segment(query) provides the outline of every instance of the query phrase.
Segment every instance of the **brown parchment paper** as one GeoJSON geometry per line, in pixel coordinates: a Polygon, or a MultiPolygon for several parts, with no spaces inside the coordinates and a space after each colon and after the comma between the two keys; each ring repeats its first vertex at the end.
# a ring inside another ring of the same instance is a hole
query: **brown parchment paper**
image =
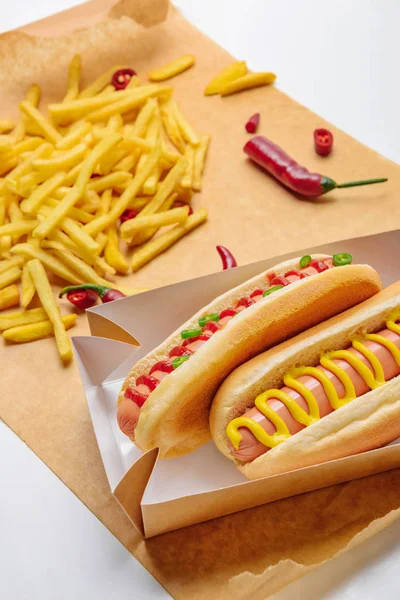
{"type": "MultiPolygon", "coordinates": [[[[400,180],[400,168],[330,125],[335,137],[336,151],[327,161],[314,155],[310,132],[327,123],[273,87],[224,98],[204,98],[202,89],[212,76],[232,60],[228,54],[186,22],[176,10],[169,8],[166,0],[124,0],[114,7],[112,0],[97,0],[0,37],[0,87],[2,116],[18,116],[17,104],[32,81],[43,86],[43,104],[60,99],[65,89],[68,62],[76,51],[82,54],[86,82],[111,65],[128,62],[144,77],[145,72],[186,52],[196,54],[197,66],[174,80],[177,100],[197,131],[213,134],[202,193],[195,201],[195,205],[210,208],[210,221],[130,279],[126,284],[154,287],[219,270],[221,265],[214,249],[217,243],[229,246],[242,264],[313,245],[399,227],[398,191],[400,180]],[[257,110],[263,113],[262,131],[308,167],[341,181],[382,176],[390,177],[388,184],[334,192],[316,202],[300,201],[245,160],[241,149],[246,139],[242,124],[257,110]]],[[[111,494],[99,455],[76,365],[61,369],[52,339],[32,344],[1,349],[2,378],[0,412],[5,421],[176,598],[264,598],[312,568],[389,523],[400,514],[400,471],[393,471],[289,499],[160,536],[145,542],[138,536],[111,494]]],[[[89,333],[83,316],[74,331],[78,336],[89,333]]]]}

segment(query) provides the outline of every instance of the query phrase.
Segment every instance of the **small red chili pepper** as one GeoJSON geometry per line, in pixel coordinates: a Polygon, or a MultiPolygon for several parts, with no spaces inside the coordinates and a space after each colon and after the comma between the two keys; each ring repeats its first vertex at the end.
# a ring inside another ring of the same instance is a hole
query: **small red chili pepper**
{"type": "Polygon", "coordinates": [[[222,262],[223,270],[225,270],[236,267],[237,263],[234,257],[230,251],[225,247],[220,245],[219,244],[216,248],[221,258],[222,262]]]}
{"type": "Polygon", "coordinates": [[[172,208],[176,208],[185,206],[189,206],[188,216],[191,216],[189,215],[193,214],[193,210],[191,206],[184,202],[180,200],[175,200],[172,206],[172,208]]]}
{"type": "Polygon", "coordinates": [[[327,156],[331,153],[333,145],[333,134],[328,130],[323,128],[319,128],[314,131],[314,143],[315,151],[318,155],[323,156],[327,156]]]}
{"type": "Polygon", "coordinates": [[[111,83],[116,90],[122,90],[126,88],[132,78],[137,73],[133,69],[127,68],[125,69],[121,69],[117,71],[113,74],[111,83]]]}
{"type": "Polygon", "coordinates": [[[118,290],[95,284],[81,284],[83,285],[69,286],[62,289],[59,295],[60,299],[64,294],[69,294],[70,292],[81,291],[86,291],[91,290],[97,294],[101,298],[102,303],[106,303],[126,297],[123,293],[118,290]]]}
{"type": "Polygon", "coordinates": [[[255,114],[251,116],[245,125],[245,128],[248,133],[256,133],[257,130],[259,125],[260,119],[260,115],[259,113],[255,113],[255,114]]]}
{"type": "Polygon", "coordinates": [[[98,299],[98,296],[96,292],[92,290],[78,290],[72,291],[67,292],[67,299],[75,306],[83,310],[91,307],[95,305],[98,299]]]}
{"type": "Polygon", "coordinates": [[[298,194],[309,197],[317,197],[330,191],[336,188],[352,187],[377,183],[386,182],[388,178],[383,178],[351,182],[338,184],[333,180],[325,176],[315,173],[311,173],[304,167],[300,165],[278,146],[263,136],[256,136],[249,140],[243,148],[244,152],[257,164],[273,176],[281,183],[298,194]]]}
{"type": "Polygon", "coordinates": [[[138,213],[132,209],[127,209],[120,215],[120,219],[121,223],[123,223],[128,220],[133,219],[137,216],[138,213]]]}

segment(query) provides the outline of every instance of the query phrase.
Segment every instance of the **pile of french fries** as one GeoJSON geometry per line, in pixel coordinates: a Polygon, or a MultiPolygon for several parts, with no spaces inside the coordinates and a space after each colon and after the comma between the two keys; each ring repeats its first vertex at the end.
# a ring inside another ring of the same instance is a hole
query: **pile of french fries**
{"type": "MultiPolygon", "coordinates": [[[[42,307],[0,316],[0,328],[5,339],[15,342],[24,342],[55,334],[60,357],[67,363],[72,355],[70,342],[64,330],[74,324],[75,314],[61,317],[48,278],[49,272],[69,284],[92,283],[117,288],[106,277],[135,272],[207,219],[207,210],[201,209],[188,215],[193,192],[201,192],[203,168],[210,139],[208,135],[198,136],[182,113],[173,97],[173,87],[157,83],[141,84],[138,76],[133,76],[124,90],[118,92],[111,83],[113,74],[124,67],[114,66],[86,87],[81,87],[81,58],[77,54],[70,64],[66,94],[61,102],[48,105],[48,117],[40,106],[41,89],[32,84],[20,106],[20,121],[0,120],[0,310],[19,305],[26,310],[36,293],[42,307]],[[120,223],[120,216],[129,209],[140,215],[120,223]]],[[[188,68],[190,60],[186,59],[161,71],[162,78],[188,68]]]]}

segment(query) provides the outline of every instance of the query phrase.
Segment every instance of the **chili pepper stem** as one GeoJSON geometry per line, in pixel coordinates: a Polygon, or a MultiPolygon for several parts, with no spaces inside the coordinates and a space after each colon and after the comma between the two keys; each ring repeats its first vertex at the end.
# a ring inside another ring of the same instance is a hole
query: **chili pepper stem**
{"type": "Polygon", "coordinates": [[[376,179],[364,180],[344,183],[335,185],[338,188],[343,188],[360,186],[372,184],[380,183],[388,181],[388,178],[378,178],[376,179]]]}

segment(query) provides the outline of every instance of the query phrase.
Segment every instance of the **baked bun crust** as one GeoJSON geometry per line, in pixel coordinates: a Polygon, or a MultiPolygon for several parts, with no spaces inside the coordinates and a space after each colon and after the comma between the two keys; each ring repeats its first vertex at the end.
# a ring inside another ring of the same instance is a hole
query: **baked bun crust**
{"type": "MultiPolygon", "coordinates": [[[[377,293],[381,288],[380,276],[368,265],[349,265],[330,269],[311,277],[304,278],[268,296],[241,312],[222,330],[199,349],[187,362],[163,379],[147,400],[141,410],[135,433],[135,442],[144,452],[158,446],[161,457],[175,457],[192,451],[209,439],[209,410],[212,399],[223,380],[237,367],[267,349],[318,323],[359,303],[377,293]]],[[[267,271],[220,296],[185,323],[164,342],[136,364],[123,384],[118,401],[122,402],[126,387],[134,386],[137,376],[147,372],[154,363],[167,357],[170,348],[181,343],[180,330],[195,328],[200,317],[226,308],[256,288],[265,284],[265,278],[268,273],[282,274],[299,266],[299,257],[281,264],[267,271]]],[[[328,255],[316,255],[312,258],[326,259],[328,255]]]]}
{"type": "Polygon", "coordinates": [[[238,463],[230,453],[225,429],[229,422],[249,408],[253,407],[255,398],[265,390],[282,387],[283,376],[293,366],[305,365],[316,366],[322,352],[347,347],[353,337],[384,328],[385,320],[392,310],[400,306],[400,282],[397,282],[363,303],[337,316],[258,356],[234,371],[223,383],[214,399],[210,415],[210,426],[213,439],[219,450],[228,458],[236,463],[239,469],[250,479],[256,479],[321,463],[380,447],[400,437],[400,375],[394,378],[381,387],[364,394],[347,405],[331,413],[312,425],[303,429],[284,442],[249,463],[238,463]]]}

